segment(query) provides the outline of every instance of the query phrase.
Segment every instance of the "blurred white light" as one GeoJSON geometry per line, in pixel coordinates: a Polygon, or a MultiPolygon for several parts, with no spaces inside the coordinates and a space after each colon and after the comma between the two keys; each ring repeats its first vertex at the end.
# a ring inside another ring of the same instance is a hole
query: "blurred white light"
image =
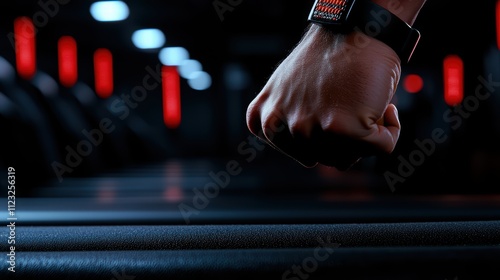
{"type": "Polygon", "coordinates": [[[179,66],[179,72],[180,76],[186,79],[190,79],[190,75],[195,72],[200,71],[202,71],[202,66],[200,62],[196,60],[193,59],[183,60],[182,62],[179,66]]]}
{"type": "Polygon", "coordinates": [[[207,73],[203,71],[198,71],[191,73],[191,74],[188,80],[188,83],[190,87],[196,90],[204,90],[208,89],[211,85],[212,81],[211,76],[207,73]]]}
{"type": "Polygon", "coordinates": [[[164,65],[173,66],[177,66],[181,65],[183,61],[189,59],[189,54],[187,50],[185,48],[181,47],[167,47],[162,49],[159,53],[159,58],[162,64],[164,65]]]}
{"type": "Polygon", "coordinates": [[[119,1],[99,1],[92,4],[90,8],[91,15],[93,16],[95,20],[100,21],[118,21],[125,20],[129,15],[129,9],[126,3],[119,1]]]}
{"type": "Polygon", "coordinates": [[[135,31],[132,36],[132,40],[134,44],[137,48],[144,49],[154,49],[162,47],[165,43],[166,39],[162,31],[158,29],[151,28],[149,29],[143,29],[135,31]]]}

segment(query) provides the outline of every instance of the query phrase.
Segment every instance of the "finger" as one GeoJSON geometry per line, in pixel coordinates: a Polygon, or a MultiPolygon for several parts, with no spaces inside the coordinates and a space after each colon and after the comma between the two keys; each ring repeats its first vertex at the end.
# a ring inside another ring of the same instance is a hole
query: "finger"
{"type": "Polygon", "coordinates": [[[375,128],[373,133],[363,139],[370,143],[379,150],[387,153],[391,153],[394,149],[396,145],[399,138],[401,126],[399,121],[398,112],[394,104],[389,104],[383,116],[384,124],[374,124],[375,128]]]}
{"type": "Polygon", "coordinates": [[[341,135],[330,132],[322,132],[314,135],[314,144],[315,150],[314,152],[317,156],[319,163],[336,168],[342,171],[346,171],[352,168],[367,152],[368,146],[363,142],[341,135]]]}
{"type": "Polygon", "coordinates": [[[396,143],[399,138],[400,134],[401,127],[399,119],[399,114],[397,109],[395,105],[393,104],[389,104],[384,114],[385,124],[395,142],[396,143]]]}
{"type": "Polygon", "coordinates": [[[260,132],[262,127],[261,118],[261,111],[260,109],[261,107],[259,103],[257,103],[257,99],[255,99],[248,105],[246,115],[246,123],[248,128],[250,132],[256,136],[258,136],[259,132],[260,132]]]}
{"type": "Polygon", "coordinates": [[[305,167],[310,168],[316,166],[317,162],[312,156],[312,154],[309,150],[310,144],[306,138],[299,135],[292,135],[285,119],[276,115],[274,115],[264,120],[262,129],[267,142],[274,148],[280,152],[293,159],[305,167]]]}
{"type": "Polygon", "coordinates": [[[292,137],[285,118],[275,112],[271,115],[267,116],[263,116],[261,105],[256,98],[248,105],[246,117],[247,126],[251,133],[255,135],[258,139],[272,147],[276,150],[293,159],[305,167],[310,168],[315,166],[317,162],[311,159],[305,148],[308,145],[301,139],[292,137]]]}

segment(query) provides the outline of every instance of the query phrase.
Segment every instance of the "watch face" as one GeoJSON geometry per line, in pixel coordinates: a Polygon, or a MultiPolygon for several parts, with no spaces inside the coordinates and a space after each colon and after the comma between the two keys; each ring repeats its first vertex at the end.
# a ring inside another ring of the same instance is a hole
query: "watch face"
{"type": "Polygon", "coordinates": [[[316,0],[311,11],[309,16],[309,20],[315,22],[332,25],[338,25],[343,24],[346,22],[352,7],[353,7],[355,0],[316,0]]]}

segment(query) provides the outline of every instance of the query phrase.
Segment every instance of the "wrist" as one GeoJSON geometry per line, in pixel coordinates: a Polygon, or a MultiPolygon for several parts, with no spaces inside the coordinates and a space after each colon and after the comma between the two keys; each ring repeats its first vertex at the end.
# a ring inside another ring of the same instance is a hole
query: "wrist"
{"type": "MultiPolygon", "coordinates": [[[[395,3],[403,5],[404,0],[376,0],[383,1],[384,7],[371,0],[316,0],[309,15],[309,20],[314,23],[327,27],[337,34],[347,34],[353,31],[360,31],[386,44],[395,51],[403,64],[408,63],[417,44],[420,38],[420,33],[398,15],[405,15],[405,19],[410,21],[408,15],[417,16],[413,9],[410,10],[410,5],[398,6],[395,3]],[[392,9],[395,13],[388,9],[392,9]]],[[[415,2],[421,2],[426,0],[405,0],[412,3],[411,7],[416,8],[415,2]]]]}
{"type": "Polygon", "coordinates": [[[315,52],[320,49],[323,53],[337,54],[347,61],[366,56],[370,57],[385,58],[385,60],[395,65],[399,68],[401,64],[398,55],[386,44],[359,31],[355,31],[345,34],[332,32],[328,28],[318,24],[311,23],[308,27],[307,31],[303,39],[303,44],[311,48],[310,52],[315,52]]]}

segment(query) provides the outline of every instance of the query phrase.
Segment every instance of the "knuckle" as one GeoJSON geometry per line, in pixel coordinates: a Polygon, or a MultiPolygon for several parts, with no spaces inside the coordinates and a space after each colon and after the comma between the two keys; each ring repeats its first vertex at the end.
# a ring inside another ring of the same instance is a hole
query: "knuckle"
{"type": "Polygon", "coordinates": [[[260,111],[255,102],[253,102],[248,106],[246,114],[246,123],[248,128],[252,133],[256,134],[261,128],[261,122],[260,111]]]}
{"type": "Polygon", "coordinates": [[[295,138],[309,138],[311,135],[311,130],[312,124],[310,121],[306,120],[302,120],[300,121],[296,121],[289,124],[289,128],[291,135],[295,138]]]}

